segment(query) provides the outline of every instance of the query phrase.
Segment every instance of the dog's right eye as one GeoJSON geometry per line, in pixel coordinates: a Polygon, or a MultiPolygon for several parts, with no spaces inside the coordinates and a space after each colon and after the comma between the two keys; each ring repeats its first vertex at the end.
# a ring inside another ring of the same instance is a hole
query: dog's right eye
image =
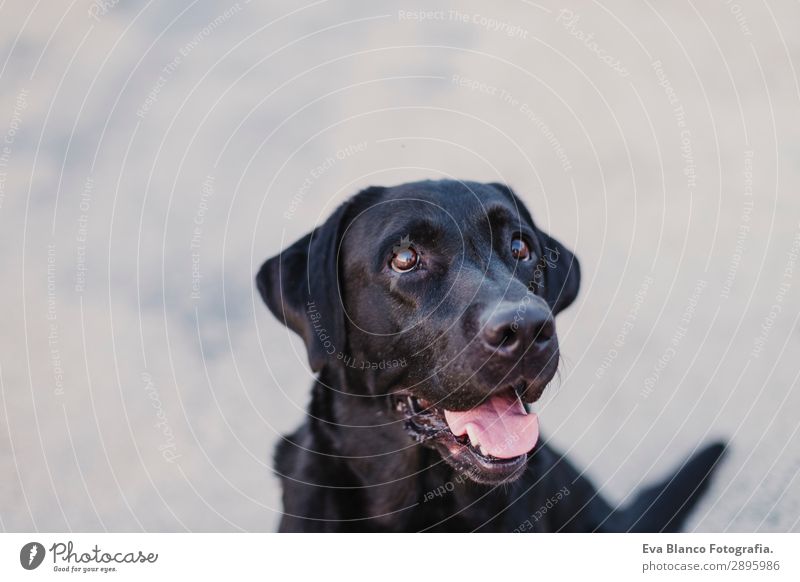
{"type": "Polygon", "coordinates": [[[514,237],[511,242],[511,253],[514,258],[521,261],[527,261],[531,259],[531,250],[527,242],[519,237],[514,237]]]}
{"type": "Polygon", "coordinates": [[[411,247],[408,247],[395,252],[391,260],[390,264],[393,270],[400,273],[411,271],[418,265],[419,259],[418,253],[411,247]]]}

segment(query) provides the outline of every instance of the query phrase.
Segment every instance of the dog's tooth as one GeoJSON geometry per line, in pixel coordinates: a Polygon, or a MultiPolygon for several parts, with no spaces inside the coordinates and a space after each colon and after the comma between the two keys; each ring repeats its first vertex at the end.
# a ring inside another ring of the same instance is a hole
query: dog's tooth
{"type": "Polygon", "coordinates": [[[407,398],[407,403],[409,408],[412,413],[416,413],[417,411],[417,407],[413,397],[409,396],[407,398]]]}
{"type": "Polygon", "coordinates": [[[475,429],[474,425],[468,424],[466,428],[467,434],[469,438],[471,445],[475,448],[480,448],[480,443],[478,437],[477,431],[475,429]]]}
{"type": "Polygon", "coordinates": [[[524,413],[527,415],[529,412],[525,404],[522,400],[520,394],[515,390],[514,392],[519,403],[524,413]]]}

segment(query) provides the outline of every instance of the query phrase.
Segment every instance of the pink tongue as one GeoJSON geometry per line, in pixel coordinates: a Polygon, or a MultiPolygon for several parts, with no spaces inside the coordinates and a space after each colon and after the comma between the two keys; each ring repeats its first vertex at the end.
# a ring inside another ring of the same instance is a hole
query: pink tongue
{"type": "Polygon", "coordinates": [[[467,434],[474,447],[480,446],[481,451],[485,454],[504,459],[516,457],[531,451],[537,442],[539,431],[538,418],[534,413],[526,414],[523,405],[511,394],[506,392],[491,397],[475,408],[465,411],[453,411],[445,410],[445,418],[450,429],[456,437],[467,434]]]}

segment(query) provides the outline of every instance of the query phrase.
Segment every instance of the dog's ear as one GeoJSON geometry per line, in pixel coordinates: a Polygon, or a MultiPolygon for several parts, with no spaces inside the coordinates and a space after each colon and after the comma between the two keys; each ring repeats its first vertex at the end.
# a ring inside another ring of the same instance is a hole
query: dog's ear
{"type": "Polygon", "coordinates": [[[324,223],[283,251],[263,264],[256,277],[257,287],[264,301],[276,318],[303,338],[305,343],[311,368],[316,373],[340,353],[346,353],[345,315],[341,297],[339,282],[340,243],[349,202],[345,202],[324,223]]]}
{"type": "Polygon", "coordinates": [[[540,260],[544,268],[545,290],[544,296],[554,315],[566,308],[576,299],[580,285],[580,267],[579,262],[575,255],[561,243],[544,232],[536,228],[542,248],[542,256],[540,260]]]}
{"type": "Polygon", "coordinates": [[[576,299],[580,285],[580,265],[574,254],[561,243],[536,227],[530,214],[525,205],[513,191],[508,186],[498,183],[488,184],[497,189],[509,199],[514,205],[522,222],[526,221],[538,233],[543,255],[540,259],[544,273],[544,284],[545,292],[544,296],[554,315],[566,308],[576,299]]]}

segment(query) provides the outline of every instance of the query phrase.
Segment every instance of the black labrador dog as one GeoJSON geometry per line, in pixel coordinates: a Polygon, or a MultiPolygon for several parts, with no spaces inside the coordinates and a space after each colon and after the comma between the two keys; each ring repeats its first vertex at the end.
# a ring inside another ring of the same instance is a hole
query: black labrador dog
{"type": "Polygon", "coordinates": [[[677,531],[706,488],[709,476],[724,451],[721,443],[709,446],[690,459],[665,483],[643,491],[625,508],[613,508],[569,462],[539,438],[538,418],[530,409],[556,373],[559,351],[554,316],[575,300],[580,282],[579,263],[571,251],[538,228],[520,199],[505,185],[452,181],[425,181],[386,188],[368,187],[340,206],[325,223],[264,264],[257,276],[257,287],[273,315],[304,339],[311,368],[316,373],[306,422],[277,446],[275,469],[282,481],[284,508],[280,531],[677,531]]]}

